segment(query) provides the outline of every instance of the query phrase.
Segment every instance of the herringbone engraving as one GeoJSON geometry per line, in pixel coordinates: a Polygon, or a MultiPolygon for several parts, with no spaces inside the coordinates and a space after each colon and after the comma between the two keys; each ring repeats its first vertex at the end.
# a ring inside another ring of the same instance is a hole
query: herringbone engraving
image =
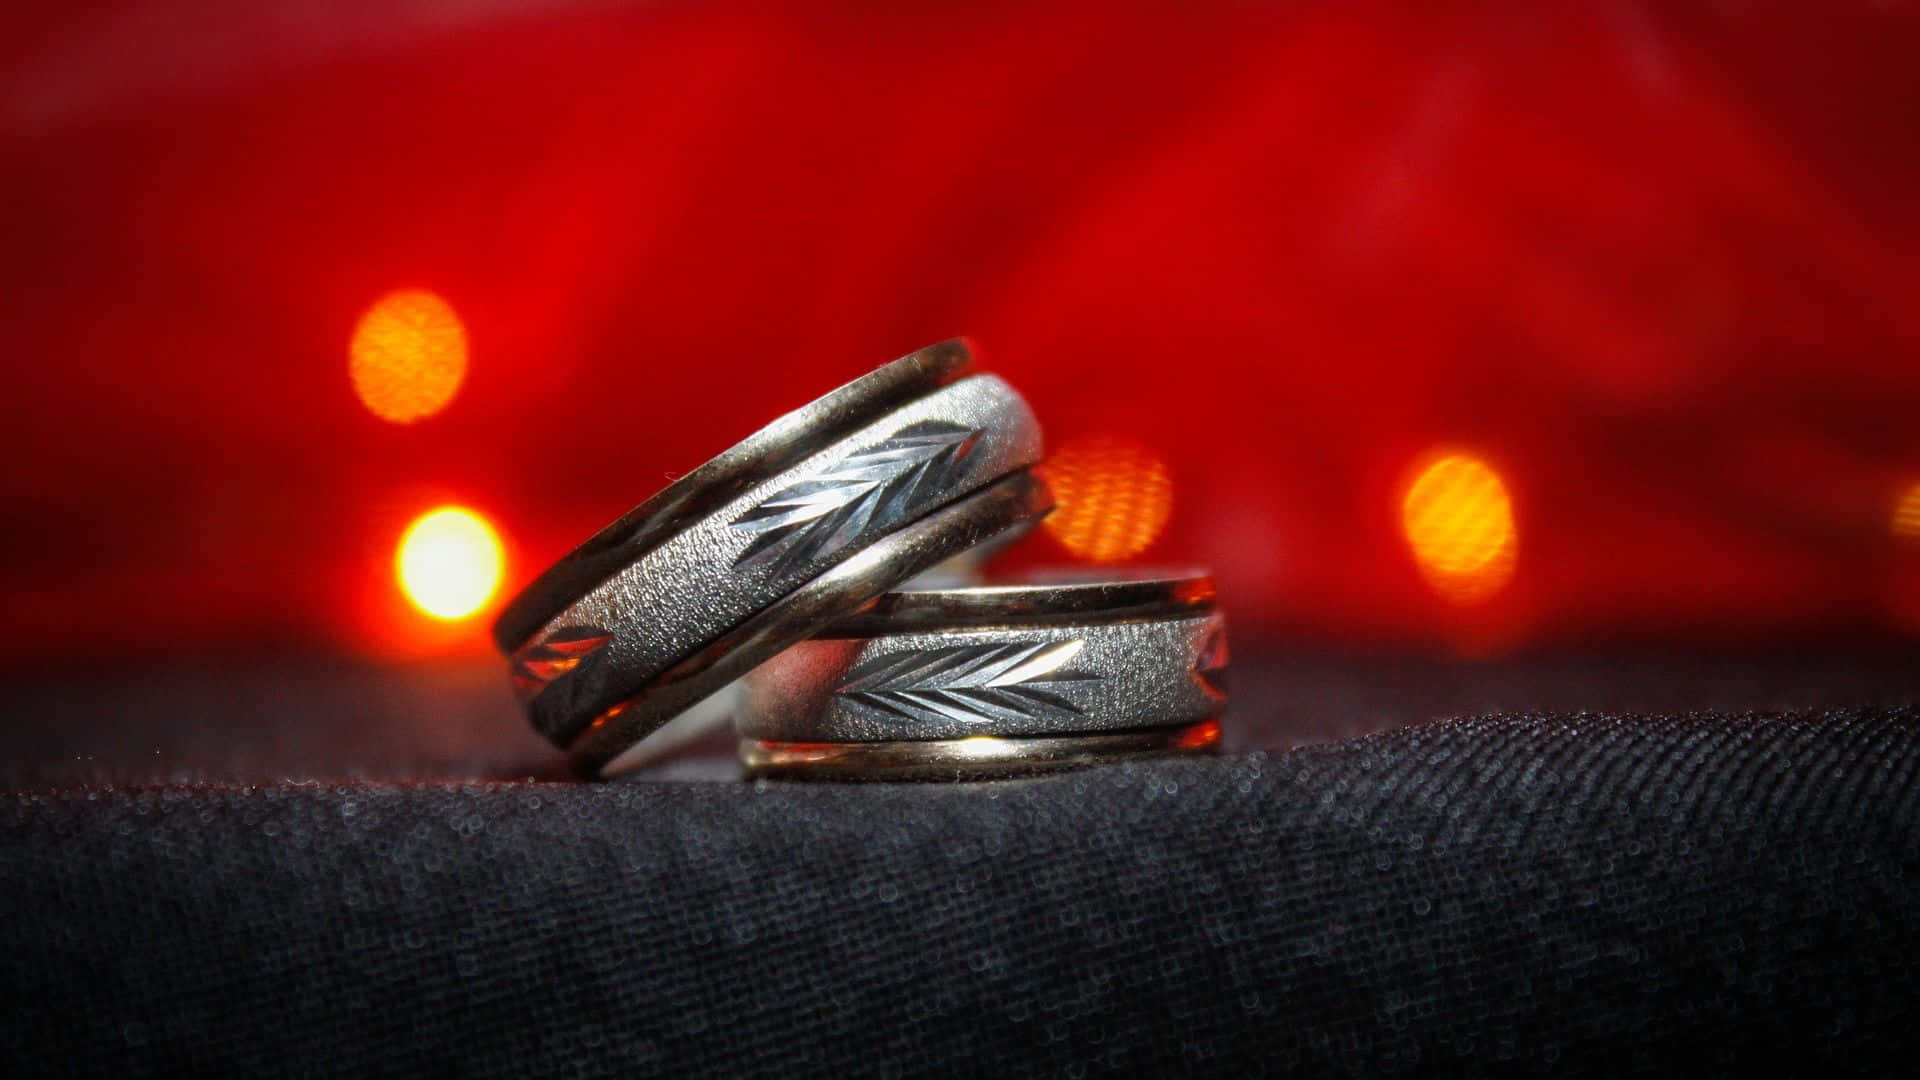
{"type": "Polygon", "coordinates": [[[1065,697],[1043,687],[1048,684],[1094,680],[1099,676],[1061,670],[1086,646],[1083,638],[1062,642],[983,644],[912,651],[879,657],[850,671],[837,694],[901,717],[920,721],[976,724],[1028,720],[1065,719],[1082,715],[1082,710],[1065,697]]]}
{"type": "Polygon", "coordinates": [[[524,700],[535,696],[554,680],[576,668],[585,658],[606,645],[613,638],[609,632],[593,626],[569,626],[561,628],[545,638],[524,647],[513,655],[510,668],[515,689],[524,700]]]}
{"type": "Polygon", "coordinates": [[[889,529],[946,497],[979,438],[978,430],[943,421],[924,421],[908,426],[878,444],[839,460],[821,474],[782,489],[734,521],[731,526],[755,536],[734,562],[736,568],[770,565],[777,575],[830,556],[872,529],[889,529]]]}

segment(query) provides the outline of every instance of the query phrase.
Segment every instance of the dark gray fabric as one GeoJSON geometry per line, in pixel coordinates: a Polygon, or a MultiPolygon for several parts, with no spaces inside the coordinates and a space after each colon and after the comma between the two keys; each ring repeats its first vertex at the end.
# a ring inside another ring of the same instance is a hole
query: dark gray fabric
{"type": "Polygon", "coordinates": [[[1136,765],[976,787],[662,783],[298,784],[47,790],[4,797],[0,1050],[39,1071],[138,1073],[179,1065],[219,1072],[1064,1074],[1095,1072],[1486,1072],[1500,1067],[1610,1075],[1681,1067],[1906,1073],[1920,1048],[1920,846],[1914,831],[1920,720],[1912,710],[1873,708],[1787,715],[1507,716],[1439,723],[1283,752],[1136,765]]]}

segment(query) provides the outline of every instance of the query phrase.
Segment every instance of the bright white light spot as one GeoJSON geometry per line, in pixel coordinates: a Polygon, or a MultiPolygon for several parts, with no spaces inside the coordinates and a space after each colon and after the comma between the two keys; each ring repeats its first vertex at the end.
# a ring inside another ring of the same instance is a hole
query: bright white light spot
{"type": "Polygon", "coordinates": [[[427,615],[447,621],[469,617],[487,604],[501,581],[504,560],[500,541],[491,526],[476,513],[461,507],[444,507],[422,515],[403,533],[395,555],[396,578],[409,601],[427,615]]]}

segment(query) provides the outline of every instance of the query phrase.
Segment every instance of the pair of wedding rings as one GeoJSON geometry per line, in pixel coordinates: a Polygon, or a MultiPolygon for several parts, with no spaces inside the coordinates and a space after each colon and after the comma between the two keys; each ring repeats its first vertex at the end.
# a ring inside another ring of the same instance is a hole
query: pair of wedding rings
{"type": "Polygon", "coordinates": [[[1225,631],[1205,574],[1069,579],[1013,585],[920,589],[904,584],[949,559],[1031,527],[1053,507],[1046,487],[1032,471],[1043,455],[1039,425],[1025,401],[1003,379],[976,371],[969,347],[957,339],[927,348],[871,372],[765,427],[632,510],[537,577],[502,611],[494,630],[532,724],[589,777],[617,774],[646,759],[638,744],[666,723],[745,676],[736,719],[749,774],[827,778],[963,778],[1056,768],[1151,754],[1203,751],[1217,744],[1224,705],[1225,631]]]}

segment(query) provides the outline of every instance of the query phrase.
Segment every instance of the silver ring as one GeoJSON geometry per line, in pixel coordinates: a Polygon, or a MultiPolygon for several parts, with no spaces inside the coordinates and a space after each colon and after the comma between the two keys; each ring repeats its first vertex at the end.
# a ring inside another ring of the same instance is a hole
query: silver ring
{"type": "Polygon", "coordinates": [[[1150,578],[894,592],[760,666],[747,677],[737,720],[748,770],[765,773],[944,775],[983,765],[988,773],[1080,763],[1093,758],[1209,748],[1219,738],[1218,720],[1226,706],[1227,634],[1210,577],[1198,574],[1150,578]]]}
{"type": "Polygon", "coordinates": [[[1149,757],[1212,752],[1217,747],[1222,729],[1218,719],[1189,725],[1093,735],[1014,738],[975,736],[960,739],[861,743],[791,743],[755,740],[742,742],[740,756],[748,778],[844,780],[979,780],[1077,768],[1149,757]]]}
{"type": "Polygon", "coordinates": [[[1036,519],[1050,507],[1042,486],[1024,471],[1041,457],[1039,425],[1019,395],[995,376],[974,373],[966,344],[951,340],[891,363],[772,423],[630,512],[542,574],[509,604],[495,626],[495,638],[509,654],[515,685],[536,729],[566,750],[582,770],[597,774],[633,743],[742,672],[941,559],[1036,519]]]}

